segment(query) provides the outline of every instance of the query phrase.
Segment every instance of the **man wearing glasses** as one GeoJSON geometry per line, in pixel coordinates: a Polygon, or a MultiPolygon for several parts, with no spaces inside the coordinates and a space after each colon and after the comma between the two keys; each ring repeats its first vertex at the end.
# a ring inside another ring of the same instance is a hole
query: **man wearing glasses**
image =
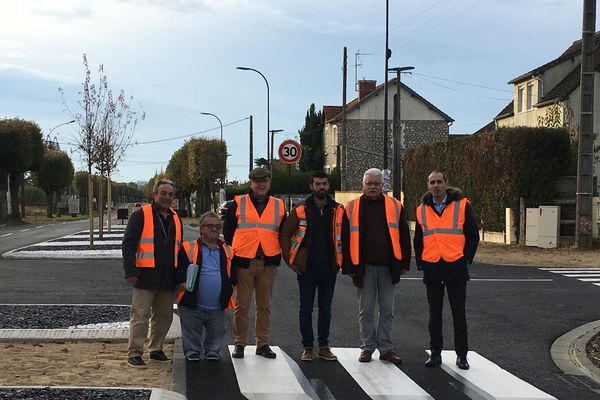
{"type": "Polygon", "coordinates": [[[277,268],[281,261],[281,249],[279,243],[279,233],[285,219],[285,210],[283,201],[270,195],[270,171],[263,168],[255,168],[249,173],[250,189],[249,194],[238,196],[227,204],[224,219],[224,234],[225,242],[233,247],[235,255],[232,261],[237,281],[235,307],[233,321],[234,350],[232,354],[233,358],[244,358],[244,349],[247,344],[248,314],[253,293],[255,294],[256,308],[255,326],[256,354],[268,358],[275,358],[276,354],[270,348],[268,344],[270,325],[271,303],[272,292],[277,268]]]}
{"type": "Polygon", "coordinates": [[[224,309],[232,309],[231,296],[233,292],[231,281],[231,270],[232,248],[219,239],[221,226],[218,215],[212,212],[206,212],[200,216],[199,223],[200,236],[197,240],[183,243],[184,251],[180,252],[180,267],[177,271],[176,282],[185,284],[185,290],[180,291],[178,298],[178,306],[181,323],[184,354],[189,361],[199,361],[202,355],[209,361],[217,361],[222,347],[225,330],[224,309]]]}
{"type": "Polygon", "coordinates": [[[360,337],[362,341],[359,362],[370,362],[374,351],[379,350],[379,359],[399,365],[403,360],[394,353],[391,335],[394,311],[394,290],[402,275],[408,271],[411,258],[410,234],[403,206],[399,201],[382,193],[382,171],[373,167],[365,172],[363,178],[363,195],[346,203],[342,234],[344,258],[342,272],[352,277],[354,284],[358,289],[360,337]],[[375,313],[376,302],[378,306],[378,317],[375,313]]]}

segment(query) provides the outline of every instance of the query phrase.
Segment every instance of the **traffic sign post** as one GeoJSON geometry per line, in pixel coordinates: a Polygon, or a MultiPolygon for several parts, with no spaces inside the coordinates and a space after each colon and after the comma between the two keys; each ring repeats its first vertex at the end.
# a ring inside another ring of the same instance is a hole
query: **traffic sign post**
{"type": "Polygon", "coordinates": [[[302,150],[301,145],[297,142],[293,140],[285,140],[280,144],[278,151],[279,159],[284,163],[288,164],[288,210],[292,209],[291,208],[291,164],[298,162],[302,154],[302,150]]]}

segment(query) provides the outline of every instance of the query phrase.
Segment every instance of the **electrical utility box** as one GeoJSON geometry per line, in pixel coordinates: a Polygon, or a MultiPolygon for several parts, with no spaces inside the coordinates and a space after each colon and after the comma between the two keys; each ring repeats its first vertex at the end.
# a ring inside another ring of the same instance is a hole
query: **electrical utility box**
{"type": "Polygon", "coordinates": [[[555,248],[558,246],[560,229],[560,206],[540,206],[539,209],[538,235],[537,246],[541,248],[555,248]]]}
{"type": "Polygon", "coordinates": [[[525,245],[528,246],[534,246],[534,247],[538,245],[538,229],[540,212],[540,208],[526,208],[526,230],[525,239],[526,237],[525,245]]]}

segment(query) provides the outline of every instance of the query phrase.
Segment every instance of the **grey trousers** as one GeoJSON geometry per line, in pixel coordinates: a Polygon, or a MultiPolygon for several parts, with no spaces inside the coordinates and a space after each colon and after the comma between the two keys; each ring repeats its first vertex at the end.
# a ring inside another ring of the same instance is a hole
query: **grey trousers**
{"type": "Polygon", "coordinates": [[[392,284],[391,272],[388,266],[375,266],[366,264],[363,288],[358,288],[357,291],[359,307],[359,316],[360,334],[362,342],[361,349],[373,352],[376,348],[382,354],[393,349],[393,344],[391,338],[391,333],[394,314],[394,303],[395,285],[392,284]],[[378,307],[378,316],[376,313],[376,304],[378,307]]]}
{"type": "Polygon", "coordinates": [[[216,310],[198,309],[194,310],[186,307],[179,307],[179,313],[182,331],[183,347],[184,354],[187,356],[194,352],[200,355],[218,355],[223,345],[225,332],[224,317],[224,311],[220,310],[216,310]]]}

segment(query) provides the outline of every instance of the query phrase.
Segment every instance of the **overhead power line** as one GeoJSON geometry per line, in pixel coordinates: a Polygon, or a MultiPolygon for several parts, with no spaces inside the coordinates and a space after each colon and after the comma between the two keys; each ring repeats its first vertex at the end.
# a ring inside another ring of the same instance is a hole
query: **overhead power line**
{"type": "Polygon", "coordinates": [[[476,94],[463,91],[444,85],[429,79],[425,78],[422,76],[418,76],[418,79],[419,78],[430,83],[441,87],[455,92],[471,96],[488,99],[500,101],[508,101],[511,99],[505,98],[497,98],[488,96],[478,95],[476,94]]]}
{"type": "Polygon", "coordinates": [[[481,88],[498,91],[502,92],[511,93],[512,95],[513,91],[512,90],[495,88],[483,85],[476,84],[444,78],[428,75],[415,72],[412,72],[412,74],[433,79],[460,84],[463,85],[481,88]]]}

